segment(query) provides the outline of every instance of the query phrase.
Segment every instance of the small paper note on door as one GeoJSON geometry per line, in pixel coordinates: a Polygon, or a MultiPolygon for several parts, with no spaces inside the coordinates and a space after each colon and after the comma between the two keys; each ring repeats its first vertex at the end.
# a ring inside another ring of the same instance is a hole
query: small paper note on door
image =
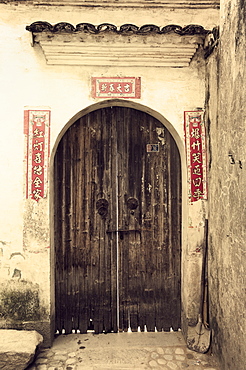
{"type": "Polygon", "coordinates": [[[146,148],[147,150],[147,152],[159,152],[159,143],[157,144],[147,144],[146,148]]]}

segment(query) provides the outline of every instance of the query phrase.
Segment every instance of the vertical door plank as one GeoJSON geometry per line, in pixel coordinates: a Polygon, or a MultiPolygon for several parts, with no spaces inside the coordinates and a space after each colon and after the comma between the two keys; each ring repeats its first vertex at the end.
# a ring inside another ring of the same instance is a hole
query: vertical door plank
{"type": "Polygon", "coordinates": [[[172,320],[172,326],[174,330],[178,330],[181,326],[181,318],[179,314],[181,311],[181,280],[180,276],[181,266],[181,203],[181,178],[180,157],[173,139],[171,137],[170,144],[170,151],[171,163],[172,163],[170,171],[172,196],[171,203],[171,213],[172,217],[171,226],[172,244],[173,256],[175,256],[175,263],[173,263],[173,283],[172,287],[173,295],[172,307],[171,308],[173,313],[172,320]]]}
{"type": "Polygon", "coordinates": [[[77,270],[79,284],[78,288],[79,292],[79,329],[81,333],[86,333],[89,325],[89,301],[88,285],[89,261],[88,255],[89,253],[89,213],[88,215],[89,203],[88,174],[90,170],[90,164],[91,160],[90,155],[90,138],[88,125],[86,117],[82,117],[78,123],[78,131],[77,142],[80,148],[79,155],[77,159],[78,171],[78,178],[74,185],[78,187],[78,193],[75,188],[75,194],[79,194],[79,196],[75,205],[76,209],[78,234],[78,242],[77,246],[78,250],[78,272],[77,270]]]}
{"type": "Polygon", "coordinates": [[[123,205],[124,203],[125,189],[125,185],[127,174],[127,165],[125,159],[125,145],[127,145],[127,135],[125,123],[125,117],[128,115],[126,110],[123,115],[120,107],[115,107],[113,108],[115,119],[115,135],[116,139],[115,146],[115,168],[116,172],[115,176],[116,180],[116,211],[116,217],[115,230],[116,228],[115,238],[116,248],[118,252],[116,255],[118,268],[116,280],[117,280],[117,298],[119,306],[118,308],[119,322],[119,331],[127,331],[129,323],[127,305],[128,293],[128,249],[124,247],[128,242],[129,235],[123,231],[128,229],[127,221],[125,217],[123,205]],[[117,231],[121,229],[121,232],[117,231]]]}
{"type": "Polygon", "coordinates": [[[78,330],[79,328],[78,324],[79,320],[79,301],[78,270],[78,248],[77,225],[77,215],[76,204],[80,196],[78,172],[78,165],[80,153],[79,150],[80,146],[78,142],[78,132],[79,128],[77,123],[74,128],[71,132],[70,142],[71,154],[71,168],[70,185],[71,201],[70,220],[70,231],[71,247],[70,251],[71,255],[71,261],[70,292],[70,298],[71,300],[70,309],[72,320],[72,330],[78,330]]]}
{"type": "Polygon", "coordinates": [[[99,324],[100,326],[98,315],[100,311],[100,240],[98,220],[98,216],[96,212],[96,206],[97,196],[100,191],[100,177],[102,169],[103,159],[100,155],[100,149],[99,145],[101,136],[100,113],[97,111],[91,113],[90,127],[91,127],[93,131],[92,140],[92,144],[90,149],[92,153],[92,176],[91,180],[92,190],[90,202],[90,244],[91,266],[90,270],[91,274],[89,277],[90,285],[89,298],[90,296],[90,318],[94,326],[95,333],[99,333],[99,324]]]}
{"type": "Polygon", "coordinates": [[[101,111],[101,130],[102,134],[101,141],[101,149],[104,160],[104,166],[102,174],[102,181],[101,188],[102,198],[107,201],[105,208],[105,215],[100,216],[101,220],[101,241],[102,245],[101,268],[101,273],[103,281],[103,285],[101,307],[103,327],[101,328],[106,332],[111,332],[112,328],[111,319],[111,253],[110,236],[107,232],[109,226],[108,224],[110,217],[112,206],[111,202],[112,194],[111,165],[112,167],[112,126],[111,107],[101,111]]]}
{"type": "MultiPolygon", "coordinates": [[[[55,331],[61,332],[63,328],[62,302],[62,298],[63,292],[62,293],[63,281],[63,264],[62,241],[62,236],[61,238],[62,232],[61,228],[62,220],[62,206],[56,208],[56,217],[54,221],[54,235],[56,251],[55,268],[55,290],[56,312],[56,318],[55,331]]],[[[55,205],[60,204],[62,197],[62,186],[60,186],[63,176],[62,154],[60,150],[56,155],[56,158],[54,162],[54,177],[57,181],[59,185],[58,189],[54,193],[54,197],[55,197],[54,201],[55,205]],[[59,152],[59,157],[57,156],[59,152]]]]}
{"type": "Polygon", "coordinates": [[[108,120],[111,124],[111,143],[110,141],[111,149],[110,153],[111,157],[111,165],[109,169],[110,173],[111,194],[110,199],[110,213],[108,223],[108,229],[111,233],[108,233],[110,242],[111,258],[111,310],[112,330],[116,332],[122,328],[119,321],[118,292],[118,286],[120,266],[118,263],[119,262],[118,255],[118,243],[119,235],[117,234],[118,226],[118,185],[119,181],[118,172],[118,166],[117,133],[117,114],[116,110],[111,107],[108,110],[108,120]]]}
{"type": "Polygon", "coordinates": [[[127,156],[126,160],[128,163],[128,178],[126,192],[127,190],[127,195],[125,205],[126,213],[128,217],[129,229],[134,230],[129,233],[130,240],[129,247],[129,300],[131,301],[130,314],[131,331],[137,331],[139,326],[139,307],[141,303],[139,294],[141,289],[140,274],[138,262],[138,256],[139,250],[141,221],[140,214],[140,206],[141,172],[142,143],[141,136],[139,116],[137,110],[129,110],[128,117],[128,132],[129,140],[128,138],[129,145],[126,152],[127,156]]]}

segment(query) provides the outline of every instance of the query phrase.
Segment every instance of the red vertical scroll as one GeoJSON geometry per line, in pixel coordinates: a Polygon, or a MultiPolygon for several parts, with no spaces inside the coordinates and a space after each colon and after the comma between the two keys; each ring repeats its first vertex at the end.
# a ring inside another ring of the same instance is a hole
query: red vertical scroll
{"type": "Polygon", "coordinates": [[[189,195],[190,201],[193,202],[197,201],[200,199],[207,199],[207,169],[206,146],[205,130],[204,121],[204,115],[203,111],[184,111],[184,126],[186,146],[187,161],[188,171],[189,195]]]}
{"type": "Polygon", "coordinates": [[[38,202],[40,199],[45,197],[47,193],[48,173],[48,166],[50,150],[50,110],[24,110],[24,132],[26,136],[27,147],[26,160],[27,164],[26,185],[26,198],[30,198],[38,202]]]}

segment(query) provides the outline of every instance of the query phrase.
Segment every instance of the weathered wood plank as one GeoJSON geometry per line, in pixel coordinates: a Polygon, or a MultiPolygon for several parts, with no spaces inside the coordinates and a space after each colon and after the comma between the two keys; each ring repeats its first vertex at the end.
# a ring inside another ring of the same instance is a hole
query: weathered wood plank
{"type": "MultiPolygon", "coordinates": [[[[62,255],[60,251],[61,245],[62,247],[62,242],[60,226],[62,218],[62,207],[57,207],[56,217],[54,221],[54,237],[56,244],[55,244],[57,255],[55,261],[55,275],[56,287],[55,291],[56,311],[56,315],[55,330],[61,332],[62,328],[61,299],[61,291],[63,267],[62,259],[62,255]],[[59,250],[57,250],[59,246],[59,250]]],[[[63,176],[62,173],[62,162],[55,159],[54,168],[54,178],[60,182],[63,176]]],[[[55,197],[54,201],[55,205],[59,204],[61,199],[59,191],[54,191],[54,197],[55,197]]]]}

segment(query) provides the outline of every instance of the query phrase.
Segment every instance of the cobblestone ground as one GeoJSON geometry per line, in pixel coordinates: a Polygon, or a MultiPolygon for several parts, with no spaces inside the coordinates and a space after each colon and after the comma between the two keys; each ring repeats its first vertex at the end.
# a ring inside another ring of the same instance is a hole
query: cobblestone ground
{"type": "Polygon", "coordinates": [[[201,354],[188,350],[186,346],[181,344],[172,346],[164,345],[154,347],[153,345],[149,346],[145,339],[142,347],[141,341],[137,343],[129,342],[123,344],[111,343],[110,339],[107,344],[101,345],[99,338],[98,345],[89,346],[90,337],[77,336],[70,347],[67,341],[67,348],[61,345],[56,345],[49,349],[42,349],[37,356],[35,363],[28,367],[28,370],[115,370],[120,370],[133,369],[140,370],[144,369],[149,370],[153,369],[172,370],[186,369],[189,370],[221,370],[215,360],[214,357],[208,354],[201,354]]]}

